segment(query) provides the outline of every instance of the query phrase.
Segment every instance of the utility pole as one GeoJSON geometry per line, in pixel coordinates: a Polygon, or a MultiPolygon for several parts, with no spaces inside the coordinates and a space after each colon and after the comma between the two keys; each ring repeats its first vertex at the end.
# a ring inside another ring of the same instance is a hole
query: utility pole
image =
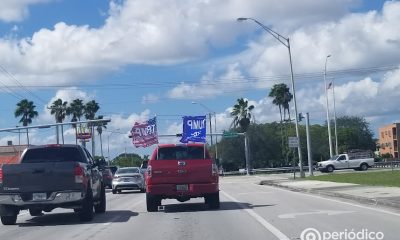
{"type": "Polygon", "coordinates": [[[306,128],[307,146],[308,157],[309,175],[312,176],[313,176],[313,166],[311,146],[311,143],[309,129],[309,114],[307,111],[306,116],[306,128]]]}

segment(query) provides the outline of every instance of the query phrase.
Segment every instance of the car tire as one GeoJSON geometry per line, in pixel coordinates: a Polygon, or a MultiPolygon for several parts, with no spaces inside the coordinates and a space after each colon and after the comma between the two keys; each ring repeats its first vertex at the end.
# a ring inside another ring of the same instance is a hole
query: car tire
{"type": "Polygon", "coordinates": [[[368,170],[368,165],[364,163],[360,165],[360,171],[364,171],[368,170]]]}
{"type": "Polygon", "coordinates": [[[205,203],[208,205],[210,209],[219,209],[220,207],[220,203],[219,192],[211,194],[210,194],[206,196],[205,197],[205,203]]]}
{"type": "Polygon", "coordinates": [[[81,221],[90,221],[93,219],[94,215],[93,208],[94,208],[93,199],[93,194],[90,188],[89,188],[87,193],[86,196],[82,202],[82,207],[78,214],[81,221]]]}
{"type": "Polygon", "coordinates": [[[141,194],[142,193],[145,193],[147,191],[145,190],[147,189],[144,188],[140,189],[141,194]]]}
{"type": "Polygon", "coordinates": [[[13,215],[11,216],[1,216],[1,221],[3,225],[15,225],[17,219],[17,215],[13,215]]]}
{"type": "Polygon", "coordinates": [[[102,186],[100,196],[99,203],[95,205],[95,213],[105,213],[106,209],[106,197],[105,188],[103,187],[102,186]]]}
{"type": "Polygon", "coordinates": [[[334,171],[334,167],[332,165],[328,165],[326,168],[326,172],[331,173],[334,171]]]}
{"type": "Polygon", "coordinates": [[[115,194],[117,193],[117,190],[113,189],[112,188],[112,193],[115,194]]]}
{"type": "Polygon", "coordinates": [[[147,193],[146,196],[146,201],[147,211],[150,212],[154,212],[158,211],[158,206],[162,205],[161,204],[161,200],[158,196],[147,193]]]}

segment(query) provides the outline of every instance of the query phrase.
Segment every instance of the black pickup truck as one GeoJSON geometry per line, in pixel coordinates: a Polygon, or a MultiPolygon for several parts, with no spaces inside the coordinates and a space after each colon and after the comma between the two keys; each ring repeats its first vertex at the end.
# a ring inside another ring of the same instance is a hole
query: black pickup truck
{"type": "Polygon", "coordinates": [[[23,152],[20,163],[18,164],[3,165],[0,169],[0,214],[1,220],[4,225],[14,225],[20,210],[28,209],[32,216],[41,216],[44,212],[49,212],[56,208],[67,208],[72,209],[78,214],[81,221],[92,221],[94,214],[93,210],[97,213],[104,213],[106,209],[106,202],[105,187],[102,181],[102,176],[98,163],[94,161],[89,152],[84,148],[78,145],[67,144],[69,145],[50,145],[30,147],[23,152]]]}

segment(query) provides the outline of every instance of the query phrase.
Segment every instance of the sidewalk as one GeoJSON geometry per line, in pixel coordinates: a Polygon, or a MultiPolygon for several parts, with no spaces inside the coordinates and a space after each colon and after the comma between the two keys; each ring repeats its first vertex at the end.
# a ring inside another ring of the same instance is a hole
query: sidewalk
{"type": "Polygon", "coordinates": [[[370,186],[347,183],[340,183],[324,181],[306,180],[299,179],[293,180],[292,176],[285,174],[285,176],[257,176],[260,181],[259,185],[268,185],[287,189],[292,191],[312,193],[325,196],[336,197],[355,201],[367,204],[378,205],[400,209],[400,188],[396,187],[370,186]]]}

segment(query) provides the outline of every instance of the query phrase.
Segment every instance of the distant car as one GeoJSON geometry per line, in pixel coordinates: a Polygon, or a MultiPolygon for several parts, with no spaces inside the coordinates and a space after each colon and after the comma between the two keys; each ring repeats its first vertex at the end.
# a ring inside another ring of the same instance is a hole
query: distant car
{"type": "Polygon", "coordinates": [[[373,166],[374,166],[374,158],[372,158],[370,154],[368,152],[366,153],[352,153],[336,155],[325,161],[322,161],[318,163],[318,169],[322,172],[333,172],[334,170],[343,169],[352,169],[361,171],[365,171],[369,168],[373,166]]]}
{"type": "Polygon", "coordinates": [[[113,174],[111,170],[107,167],[102,170],[103,182],[105,186],[111,189],[112,187],[113,174]]]}
{"type": "Polygon", "coordinates": [[[144,178],[140,171],[140,168],[136,167],[125,167],[123,168],[119,168],[116,172],[113,179],[112,184],[112,193],[114,194],[122,192],[122,190],[140,190],[141,192],[145,192],[145,187],[144,178]]]}

